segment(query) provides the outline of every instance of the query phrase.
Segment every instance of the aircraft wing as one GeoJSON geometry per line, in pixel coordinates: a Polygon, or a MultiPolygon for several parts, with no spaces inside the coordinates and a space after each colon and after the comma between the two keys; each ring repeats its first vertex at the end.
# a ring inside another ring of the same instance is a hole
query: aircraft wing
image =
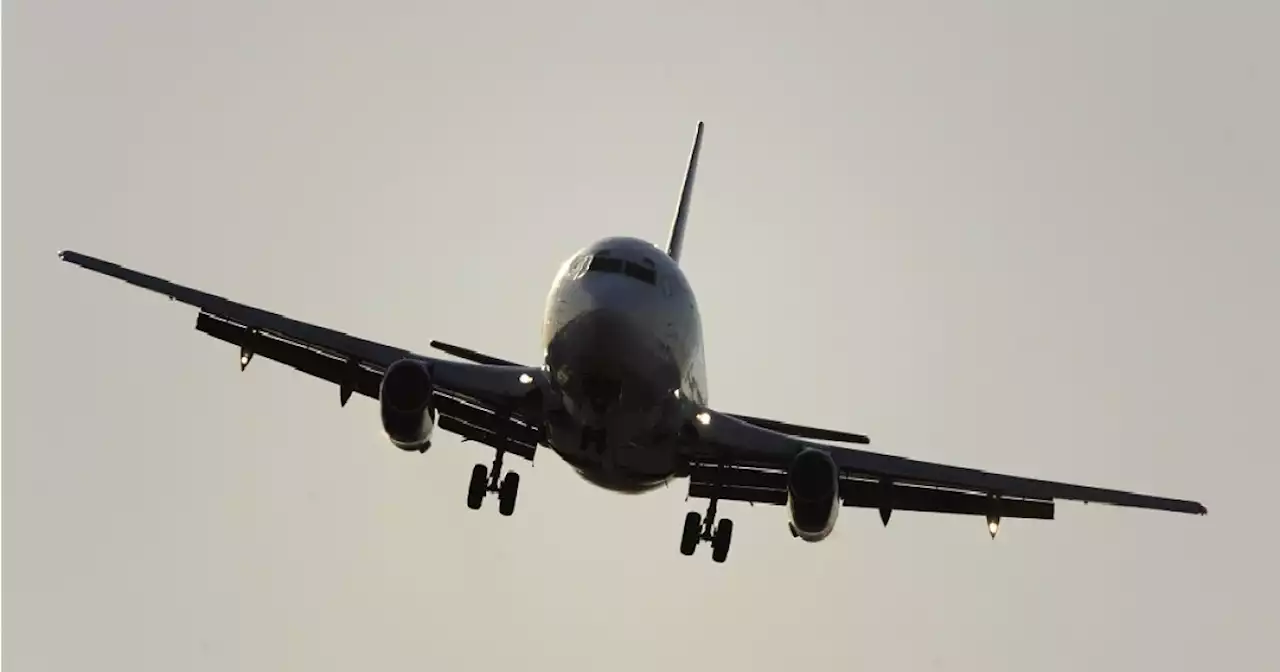
{"type": "Polygon", "coordinates": [[[439,428],[532,460],[537,445],[544,443],[539,405],[526,402],[544,379],[540,369],[515,365],[478,364],[425,357],[404,349],[375,342],[236,302],[76,252],[65,251],[58,254],[62,260],[160,294],[199,309],[196,329],[217,339],[240,346],[242,370],[256,354],[283,363],[305,373],[338,385],[340,404],[345,405],[354,392],[378,400],[382,375],[393,362],[410,357],[428,363],[436,384],[435,397],[439,428]]]}
{"type": "Polygon", "coordinates": [[[1002,474],[923,461],[847,447],[816,443],[726,414],[704,409],[695,424],[697,439],[692,449],[690,495],[775,504],[786,503],[786,470],[797,453],[810,446],[826,449],[841,472],[840,487],[845,506],[979,515],[987,515],[996,500],[1004,517],[1052,519],[1054,500],[1068,500],[1196,514],[1207,514],[1206,508],[1198,502],[1002,474]]]}

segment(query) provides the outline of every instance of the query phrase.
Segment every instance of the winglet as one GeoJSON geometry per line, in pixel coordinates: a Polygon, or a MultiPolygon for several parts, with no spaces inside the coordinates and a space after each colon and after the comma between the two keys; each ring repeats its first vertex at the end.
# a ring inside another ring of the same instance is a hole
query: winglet
{"type": "Polygon", "coordinates": [[[670,233],[667,249],[667,254],[678,263],[680,259],[683,242],[696,174],[697,166],[703,137],[704,123],[699,120],[677,209],[670,233]]]}

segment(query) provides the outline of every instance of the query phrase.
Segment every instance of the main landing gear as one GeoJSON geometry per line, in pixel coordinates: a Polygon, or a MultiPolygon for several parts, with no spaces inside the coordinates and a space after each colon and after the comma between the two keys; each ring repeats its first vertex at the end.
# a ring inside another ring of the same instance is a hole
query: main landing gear
{"type": "Polygon", "coordinates": [[[499,501],[499,511],[502,516],[510,516],[514,511],[519,485],[519,474],[511,471],[502,478],[503,451],[499,450],[495,455],[493,466],[489,468],[482,464],[476,464],[473,468],[467,498],[467,504],[470,509],[476,510],[480,508],[487,493],[496,491],[499,501]]]}
{"type": "Polygon", "coordinates": [[[688,512],[685,518],[680,548],[682,555],[692,556],[700,541],[710,541],[712,546],[712,560],[721,564],[727,559],[733,532],[733,521],[726,518],[721,520],[716,525],[717,499],[711,498],[705,520],[695,511],[688,512]]]}

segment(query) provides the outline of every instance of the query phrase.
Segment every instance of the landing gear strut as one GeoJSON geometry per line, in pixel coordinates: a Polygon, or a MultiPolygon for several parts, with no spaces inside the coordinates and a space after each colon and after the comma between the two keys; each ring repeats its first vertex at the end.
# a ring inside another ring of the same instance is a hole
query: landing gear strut
{"type": "Polygon", "coordinates": [[[509,516],[514,512],[519,485],[519,473],[511,472],[502,477],[504,451],[498,449],[491,469],[482,464],[477,464],[473,467],[467,497],[467,504],[470,509],[476,510],[480,508],[487,493],[494,492],[498,494],[500,515],[509,516]]]}
{"type": "Polygon", "coordinates": [[[733,532],[733,521],[726,518],[721,520],[716,525],[716,519],[718,499],[713,497],[710,501],[705,518],[692,510],[686,514],[680,548],[682,555],[692,556],[700,541],[709,541],[712,546],[712,560],[722,564],[727,559],[733,532]]]}

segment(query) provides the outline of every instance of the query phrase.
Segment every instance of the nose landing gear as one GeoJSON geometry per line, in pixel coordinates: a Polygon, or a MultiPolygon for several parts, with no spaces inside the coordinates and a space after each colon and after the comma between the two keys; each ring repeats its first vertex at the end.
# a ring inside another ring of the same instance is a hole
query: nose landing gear
{"type": "Polygon", "coordinates": [[[701,541],[710,541],[712,548],[712,560],[721,564],[727,559],[733,532],[733,521],[726,518],[721,520],[716,525],[717,499],[711,498],[705,519],[695,511],[686,513],[680,547],[682,555],[691,556],[701,541]]]}
{"type": "Polygon", "coordinates": [[[498,450],[491,469],[482,464],[476,464],[473,468],[467,498],[467,504],[470,509],[476,510],[480,508],[487,493],[496,491],[499,501],[499,513],[505,517],[513,514],[518,492],[520,477],[518,473],[510,472],[502,477],[503,459],[504,451],[498,450]]]}
{"type": "Polygon", "coordinates": [[[583,427],[582,432],[581,445],[584,452],[593,452],[598,455],[603,455],[608,445],[606,433],[605,429],[583,427]]]}

